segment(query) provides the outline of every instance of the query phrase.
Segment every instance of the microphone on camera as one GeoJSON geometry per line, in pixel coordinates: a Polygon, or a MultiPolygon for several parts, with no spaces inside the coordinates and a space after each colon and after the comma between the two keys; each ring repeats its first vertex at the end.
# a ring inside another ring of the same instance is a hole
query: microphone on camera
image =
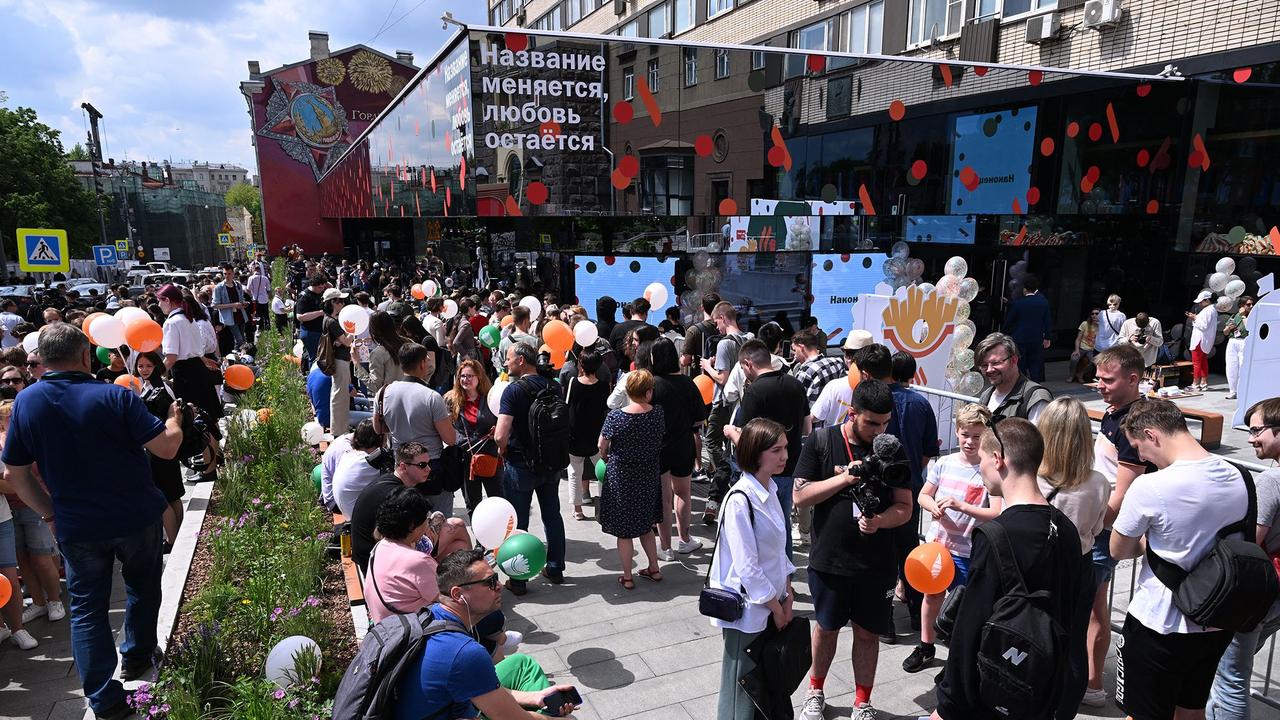
{"type": "Polygon", "coordinates": [[[897,437],[887,433],[881,433],[874,438],[872,445],[872,453],[880,460],[885,463],[892,463],[901,449],[901,443],[897,437]]]}

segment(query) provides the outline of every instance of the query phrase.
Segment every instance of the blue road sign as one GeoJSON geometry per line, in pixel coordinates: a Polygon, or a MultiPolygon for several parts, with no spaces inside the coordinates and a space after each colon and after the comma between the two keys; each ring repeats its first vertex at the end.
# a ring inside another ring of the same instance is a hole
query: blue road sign
{"type": "Polygon", "coordinates": [[[59,229],[39,229],[19,228],[17,232],[19,251],[19,268],[25,272],[69,272],[69,257],[66,231],[59,229]]]}
{"type": "Polygon", "coordinates": [[[99,245],[93,247],[94,258],[97,266],[103,267],[115,266],[118,261],[117,248],[113,245],[99,245]]]}

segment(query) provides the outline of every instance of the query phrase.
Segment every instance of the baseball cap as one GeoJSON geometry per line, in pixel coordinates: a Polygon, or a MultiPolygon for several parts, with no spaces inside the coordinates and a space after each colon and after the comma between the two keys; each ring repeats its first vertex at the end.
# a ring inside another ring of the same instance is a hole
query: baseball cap
{"type": "Polygon", "coordinates": [[[339,288],[330,288],[325,290],[322,296],[322,300],[326,302],[336,298],[346,299],[350,294],[342,292],[339,288]]]}
{"type": "Polygon", "coordinates": [[[842,349],[847,350],[856,350],[861,349],[873,343],[873,337],[869,331],[859,329],[851,331],[849,335],[842,345],[842,349]]]}
{"type": "Polygon", "coordinates": [[[1203,290],[1195,297],[1195,302],[1200,302],[1213,299],[1213,293],[1208,290],[1203,290]]]}

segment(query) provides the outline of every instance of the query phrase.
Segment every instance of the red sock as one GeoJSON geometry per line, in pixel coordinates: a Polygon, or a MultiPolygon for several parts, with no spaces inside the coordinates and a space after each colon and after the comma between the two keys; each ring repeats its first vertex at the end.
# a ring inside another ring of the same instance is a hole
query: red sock
{"type": "Polygon", "coordinates": [[[814,690],[823,690],[825,681],[825,676],[820,677],[816,676],[811,676],[810,681],[810,688],[814,690]]]}
{"type": "Polygon", "coordinates": [[[855,684],[855,708],[867,703],[868,705],[872,690],[872,685],[867,685],[855,684]]]}

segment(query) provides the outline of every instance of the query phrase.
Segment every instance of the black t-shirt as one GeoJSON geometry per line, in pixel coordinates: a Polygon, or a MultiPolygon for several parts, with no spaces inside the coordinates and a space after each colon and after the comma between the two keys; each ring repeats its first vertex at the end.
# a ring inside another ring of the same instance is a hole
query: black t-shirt
{"type": "Polygon", "coordinates": [[[598,440],[605,418],[609,411],[607,400],[610,390],[606,383],[598,381],[592,384],[583,384],[575,377],[569,380],[566,386],[568,408],[570,412],[570,454],[582,457],[589,457],[598,453],[598,440]]]}
{"type": "MultiPolygon", "coordinates": [[[[299,294],[294,307],[295,316],[312,312],[323,309],[322,296],[307,289],[299,294]]],[[[324,315],[310,320],[302,321],[300,325],[302,329],[318,332],[322,330],[324,315]]]]}
{"type": "Polygon", "coordinates": [[[376,524],[377,513],[383,502],[393,491],[404,486],[402,482],[391,473],[383,475],[362,490],[357,498],[350,517],[352,542],[352,558],[363,571],[367,568],[369,554],[376,543],[373,534],[376,524]]]}
{"type": "Polygon", "coordinates": [[[339,322],[333,317],[325,316],[323,320],[322,329],[333,341],[334,351],[334,356],[336,360],[351,361],[350,347],[339,343],[339,339],[345,334],[339,322]]]}
{"type": "Polygon", "coordinates": [[[615,352],[623,354],[623,344],[627,334],[633,329],[648,324],[643,321],[629,319],[619,323],[612,329],[608,338],[610,344],[615,352]]]}
{"type": "Polygon", "coordinates": [[[1143,461],[1136,450],[1129,441],[1127,436],[1120,427],[1122,422],[1134,404],[1130,404],[1113,411],[1106,411],[1100,424],[1100,433],[1106,437],[1116,448],[1119,461],[1130,464],[1144,467],[1146,473],[1154,473],[1159,469],[1152,463],[1143,461]]]}
{"type": "MultiPolygon", "coordinates": [[[[812,542],[809,566],[818,571],[841,575],[868,573],[893,576],[897,571],[894,534],[891,530],[881,530],[869,535],[862,534],[853,515],[854,503],[843,491],[814,506],[812,542]]],[[[835,465],[849,465],[851,461],[842,434],[843,424],[815,431],[805,440],[793,476],[816,482],[836,476],[835,465]],[[825,444],[825,453],[818,448],[820,436],[825,444]]],[[[887,508],[892,502],[893,489],[909,489],[909,478],[902,478],[906,482],[890,485],[881,494],[881,508],[887,508]]],[[[869,449],[850,444],[856,461],[871,453],[869,449]]],[[[900,450],[894,461],[906,463],[905,453],[900,450]]]]}
{"type": "Polygon", "coordinates": [[[810,411],[806,390],[798,380],[783,371],[773,371],[759,375],[748,387],[742,396],[741,407],[737,420],[739,427],[744,427],[751,420],[761,416],[783,424],[787,431],[788,460],[782,476],[791,476],[794,472],[801,453],[803,423],[810,411]]]}
{"type": "Polygon", "coordinates": [[[95,377],[99,380],[109,383],[113,383],[119,377],[128,373],[128,369],[122,369],[118,371],[112,369],[108,366],[99,369],[95,374],[95,377]]]}
{"type": "Polygon", "coordinates": [[[655,377],[652,404],[663,408],[665,427],[663,446],[664,451],[674,451],[678,449],[687,449],[694,445],[692,430],[695,425],[704,421],[707,416],[707,407],[703,404],[701,393],[690,377],[683,375],[660,375],[655,377]]]}

